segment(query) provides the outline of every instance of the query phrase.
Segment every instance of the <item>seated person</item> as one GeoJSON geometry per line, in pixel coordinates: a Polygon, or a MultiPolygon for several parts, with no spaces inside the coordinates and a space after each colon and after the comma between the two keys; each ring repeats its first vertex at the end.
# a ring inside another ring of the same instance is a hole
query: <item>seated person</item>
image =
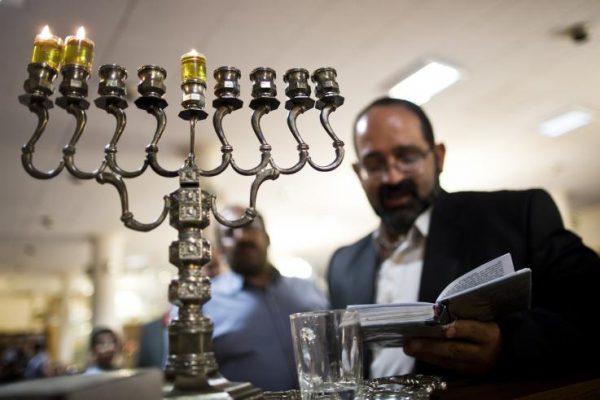
{"type": "Polygon", "coordinates": [[[90,350],[92,358],[92,361],[84,372],[84,374],[95,374],[119,369],[116,359],[120,352],[120,342],[119,338],[115,332],[108,328],[96,328],[92,333],[90,341],[90,350]]]}
{"type": "Polygon", "coordinates": [[[48,377],[53,375],[52,369],[50,365],[49,356],[46,349],[45,340],[39,340],[34,343],[34,354],[28,361],[25,369],[24,376],[27,379],[48,377]]]}
{"type": "MultiPolygon", "coordinates": [[[[247,381],[264,390],[276,391],[297,388],[298,384],[293,351],[289,314],[328,308],[327,300],[312,282],[303,279],[283,277],[268,260],[267,253],[270,241],[262,216],[258,215],[251,224],[241,228],[233,229],[219,225],[216,241],[231,268],[231,272],[223,272],[212,281],[212,299],[204,305],[203,311],[214,323],[214,351],[222,374],[231,381],[247,381]]],[[[237,219],[243,215],[244,209],[240,207],[227,208],[223,213],[228,219],[237,219]]]]}

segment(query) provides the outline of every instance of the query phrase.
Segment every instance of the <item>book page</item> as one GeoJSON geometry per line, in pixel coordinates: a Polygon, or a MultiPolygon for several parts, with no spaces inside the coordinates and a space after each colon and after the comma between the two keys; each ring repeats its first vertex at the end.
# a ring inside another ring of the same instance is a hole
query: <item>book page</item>
{"type": "Polygon", "coordinates": [[[419,337],[440,338],[444,337],[444,333],[443,326],[432,321],[418,321],[414,322],[409,322],[372,326],[361,327],[364,343],[369,344],[375,344],[381,347],[403,347],[405,337],[419,337]]]}
{"type": "Polygon", "coordinates": [[[472,319],[480,321],[489,321],[508,314],[530,308],[531,301],[531,271],[528,267],[506,276],[501,277],[472,288],[459,292],[444,299],[442,303],[447,309],[450,319],[472,319]]]}
{"type": "Polygon", "coordinates": [[[514,273],[514,266],[510,254],[507,253],[486,263],[459,277],[447,286],[438,297],[438,301],[441,301],[453,295],[467,290],[498,278],[514,273]]]}
{"type": "MultiPolygon", "coordinates": [[[[376,343],[380,346],[387,347],[402,347],[406,336],[431,337],[443,337],[443,331],[440,325],[435,322],[434,308],[433,303],[417,302],[412,303],[369,305],[351,305],[347,307],[351,314],[357,313],[364,343],[376,343]]],[[[344,319],[341,324],[344,325],[344,319]]]]}
{"type": "Polygon", "coordinates": [[[433,318],[434,314],[433,304],[424,302],[417,302],[413,303],[390,304],[372,305],[349,305],[346,310],[354,311],[358,314],[361,327],[395,325],[400,323],[415,322],[422,322],[433,318]]]}

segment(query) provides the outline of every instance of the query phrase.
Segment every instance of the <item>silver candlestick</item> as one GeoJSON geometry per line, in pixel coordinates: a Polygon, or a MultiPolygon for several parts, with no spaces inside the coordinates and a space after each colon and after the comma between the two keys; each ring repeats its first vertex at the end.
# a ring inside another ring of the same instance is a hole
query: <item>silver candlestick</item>
{"type": "Polygon", "coordinates": [[[196,124],[209,115],[204,111],[206,80],[199,76],[183,81],[183,108],[178,117],[190,122],[189,153],[180,169],[171,171],[162,167],[158,160],[158,144],[166,127],[165,70],[159,66],[145,65],[138,69],[140,97],[135,100],[135,105],[156,118],[156,128],[152,141],[146,147],[146,159],[136,171],[126,171],[118,165],[117,146],[126,126],[126,85],[127,71],[119,65],[107,64],[99,68],[100,81],[95,105],[116,118],[116,128],[111,140],[105,148],[105,157],[96,171],[84,172],[75,163],[76,144],[85,130],[89,71],[81,65],[72,64],[61,67],[63,78],[59,88],[61,96],[54,102],[75,117],[76,125],[70,141],[64,146],[62,159],[54,170],[40,171],[33,164],[35,147],[48,123],[57,69],[47,63],[32,63],[28,67],[29,77],[24,84],[25,93],[18,100],[37,116],[38,124],[31,138],[22,148],[22,165],[30,175],[38,179],[52,179],[65,169],[77,179],[93,179],[102,184],[108,183],[116,188],[121,202],[121,219],[128,228],[139,231],[149,231],[157,227],[169,216],[171,225],[178,230],[178,238],[169,245],[169,261],[178,268],[178,278],[171,282],[168,289],[169,301],[178,307],[178,316],[169,324],[169,354],[166,375],[173,382],[165,395],[174,398],[262,398],[261,392],[247,383],[230,383],[219,374],[212,343],[213,324],[202,312],[202,307],[210,298],[210,280],[200,270],[211,258],[210,243],[203,236],[203,230],[209,225],[211,212],[218,222],[230,227],[240,227],[252,221],[256,215],[255,207],[258,190],[263,182],[276,179],[282,174],[294,174],[308,164],[317,171],[331,171],[341,164],[344,154],[344,144],[335,134],[329,123],[330,114],[343,104],[334,68],[319,68],[310,76],[307,70],[300,68],[289,69],[284,75],[288,127],[297,143],[298,161],[287,169],[276,164],[261,128],[261,117],[278,107],[274,69],[263,67],[254,69],[250,74],[253,98],[249,105],[252,110],[251,126],[260,144],[260,160],[254,168],[245,169],[238,166],[233,157],[233,148],[227,140],[222,123],[225,116],[241,108],[244,104],[239,98],[241,73],[237,68],[226,66],[214,70],[215,86],[213,126],[221,145],[221,163],[213,169],[203,171],[196,163],[194,148],[196,124]],[[137,221],[129,208],[127,187],[124,180],[141,176],[149,168],[162,177],[179,177],[180,188],[165,197],[163,210],[154,222],[144,223],[137,221]],[[230,166],[239,174],[254,177],[250,190],[249,204],[243,216],[236,220],[228,220],[217,209],[215,195],[201,189],[199,178],[219,175],[230,166]],[[320,111],[321,124],[334,143],[335,157],[329,165],[319,165],[310,158],[308,145],[299,133],[296,122],[298,116],[316,106],[320,111]],[[312,99],[309,78],[314,82],[317,101],[312,99]]]}

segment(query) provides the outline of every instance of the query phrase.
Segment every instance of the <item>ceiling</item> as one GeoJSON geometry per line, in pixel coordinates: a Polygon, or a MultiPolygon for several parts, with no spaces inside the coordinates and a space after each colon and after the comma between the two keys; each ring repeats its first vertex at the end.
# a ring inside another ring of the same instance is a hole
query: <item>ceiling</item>
{"type": "MultiPolygon", "coordinates": [[[[301,256],[322,270],[334,248],[364,235],[377,224],[350,167],[354,157],[350,132],[353,119],[358,110],[373,98],[384,94],[398,76],[420,62],[431,58],[457,65],[466,77],[425,105],[440,141],[447,145],[447,159],[441,182],[447,190],[541,187],[565,194],[574,209],[600,204],[599,170],[600,120],[560,138],[547,138],[535,133],[538,123],[573,104],[598,112],[600,105],[600,2],[593,0],[366,1],[334,0],[163,1],[157,0],[0,0],[0,123],[0,271],[41,273],[85,268],[91,259],[90,236],[113,232],[126,233],[128,255],[145,255],[156,264],[167,264],[167,246],[177,235],[167,224],[150,233],[129,232],[119,223],[120,206],[115,189],[89,181],[76,181],[65,172],[50,181],[35,180],[26,174],[20,164],[20,146],[27,141],[35,126],[35,116],[18,103],[35,34],[47,23],[60,36],[71,34],[83,24],[96,45],[95,67],[115,62],[128,68],[130,87],[136,87],[136,69],[143,64],[158,64],[167,70],[168,123],[159,154],[164,165],[174,169],[181,163],[186,145],[187,125],[176,117],[180,107],[179,57],[193,47],[206,55],[209,71],[226,64],[242,69],[242,97],[248,104],[250,88],[248,73],[256,66],[270,66],[278,72],[279,97],[283,100],[282,74],[291,67],[303,67],[312,71],[321,66],[335,66],[345,104],[332,117],[332,127],[348,145],[345,162],[334,172],[320,173],[308,169],[264,184],[258,198],[259,208],[265,215],[272,239],[272,254],[301,256]],[[577,22],[587,23],[591,40],[576,44],[563,30],[577,22]]],[[[162,196],[177,189],[177,180],[161,178],[148,171],[140,178],[128,181],[131,209],[141,221],[155,220],[162,206],[162,196]]],[[[111,116],[92,106],[84,136],[79,142],[76,159],[81,169],[92,170],[98,166],[115,124],[111,116]]],[[[119,159],[123,167],[131,170],[141,163],[154,129],[152,117],[132,105],[128,110],[128,125],[119,146],[119,159]]],[[[46,133],[37,144],[35,163],[42,169],[54,168],[75,124],[61,108],[53,108],[46,133]]],[[[259,159],[258,144],[250,128],[250,111],[247,107],[228,117],[224,125],[238,163],[250,167],[259,159]]],[[[292,165],[296,159],[295,144],[286,126],[284,107],[264,117],[264,131],[279,165],[292,165]]],[[[318,112],[313,110],[300,118],[300,130],[311,147],[312,157],[323,164],[333,159],[332,145],[318,122],[318,112]]],[[[206,181],[206,187],[219,194],[219,204],[246,203],[251,180],[229,172],[206,181]]],[[[203,167],[217,164],[219,145],[209,123],[203,122],[197,148],[203,167]]],[[[95,99],[98,77],[90,79],[90,97],[95,99]]],[[[209,79],[207,104],[211,104],[213,80],[209,79]]]]}

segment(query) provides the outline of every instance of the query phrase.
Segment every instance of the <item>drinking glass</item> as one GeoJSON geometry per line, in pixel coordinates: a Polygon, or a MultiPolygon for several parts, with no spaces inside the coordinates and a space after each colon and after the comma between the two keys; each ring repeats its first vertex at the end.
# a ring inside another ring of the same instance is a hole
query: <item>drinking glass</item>
{"type": "Polygon", "coordinates": [[[335,400],[353,400],[357,391],[362,385],[363,372],[362,363],[363,346],[358,321],[358,315],[355,311],[339,310],[329,310],[299,313],[290,316],[294,349],[294,353],[302,400],[328,399],[335,400]]]}

